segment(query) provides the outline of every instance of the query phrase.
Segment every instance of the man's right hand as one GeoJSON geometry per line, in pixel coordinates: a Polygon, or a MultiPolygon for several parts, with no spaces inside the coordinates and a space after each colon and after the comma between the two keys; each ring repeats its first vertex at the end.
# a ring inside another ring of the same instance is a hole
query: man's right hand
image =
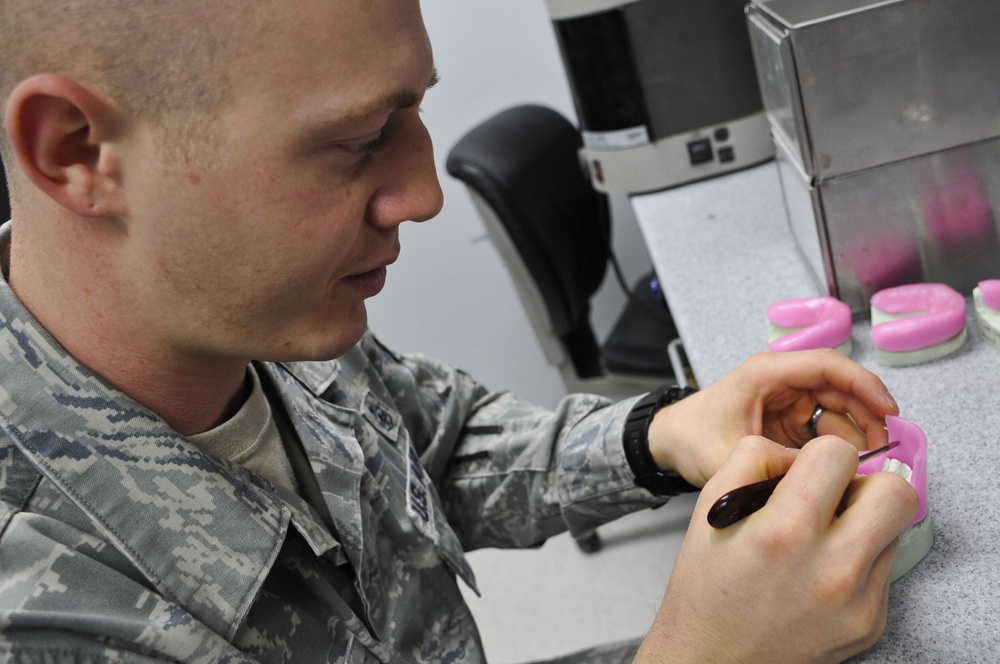
{"type": "Polygon", "coordinates": [[[789,662],[838,662],[875,644],[886,624],[889,576],[898,546],[898,539],[916,514],[919,496],[906,480],[890,472],[856,476],[858,451],[854,445],[834,436],[820,436],[797,451],[757,436],[747,436],[736,445],[731,456],[702,491],[659,612],[635,662],[789,662]],[[715,501],[730,490],[787,472],[763,509],[727,528],[717,530],[707,524],[707,513],[715,501]]]}

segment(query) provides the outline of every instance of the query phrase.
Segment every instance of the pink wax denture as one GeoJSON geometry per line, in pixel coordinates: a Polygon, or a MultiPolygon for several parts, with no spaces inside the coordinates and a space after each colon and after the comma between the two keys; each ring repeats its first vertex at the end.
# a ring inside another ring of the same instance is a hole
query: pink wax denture
{"type": "Polygon", "coordinates": [[[927,517],[927,472],[928,442],[925,434],[919,426],[901,417],[887,416],[886,423],[889,441],[900,441],[898,445],[883,455],[859,464],[858,473],[864,475],[885,470],[890,470],[905,477],[919,494],[920,502],[917,514],[910,526],[916,525],[927,517]]]}
{"type": "Polygon", "coordinates": [[[769,325],[769,351],[782,352],[823,348],[837,348],[846,354],[850,354],[851,346],[852,315],[849,306],[833,297],[815,297],[781,301],[771,305],[766,312],[769,325]]]}
{"type": "Polygon", "coordinates": [[[888,416],[886,422],[889,440],[900,442],[882,457],[874,458],[860,464],[858,473],[865,475],[877,472],[893,472],[906,478],[918,493],[919,503],[917,514],[907,530],[900,536],[898,552],[890,573],[890,580],[894,581],[911,569],[927,555],[933,544],[933,520],[928,508],[927,472],[928,464],[928,442],[925,434],[917,425],[900,417],[888,416]]]}
{"type": "Polygon", "coordinates": [[[901,366],[930,361],[954,352],[966,341],[966,301],[962,295],[945,284],[935,283],[920,283],[887,288],[876,293],[871,297],[872,337],[876,360],[883,364],[901,366]]]}
{"type": "Polygon", "coordinates": [[[1000,350],[1000,279],[992,279],[979,282],[973,293],[973,301],[977,324],[981,338],[1000,350]]]}

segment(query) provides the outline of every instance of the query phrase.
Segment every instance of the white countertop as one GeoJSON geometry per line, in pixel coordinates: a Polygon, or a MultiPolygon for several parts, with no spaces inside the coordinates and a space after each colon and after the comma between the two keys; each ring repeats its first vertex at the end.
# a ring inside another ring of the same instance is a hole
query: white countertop
{"type": "MultiPolygon", "coordinates": [[[[888,628],[878,645],[852,661],[879,662],[1000,662],[1000,484],[1000,397],[1000,352],[980,339],[969,303],[968,343],[957,353],[929,364],[892,368],[874,362],[868,321],[853,324],[854,359],[880,375],[900,404],[902,416],[920,425],[929,439],[929,509],[934,521],[935,543],[927,557],[891,587],[888,628]]],[[[769,162],[744,171],[661,192],[634,197],[632,205],[697,378],[703,387],[734,369],[753,352],[767,350],[766,310],[769,305],[781,300],[825,294],[805,264],[788,229],[775,163],[769,162]]]]}

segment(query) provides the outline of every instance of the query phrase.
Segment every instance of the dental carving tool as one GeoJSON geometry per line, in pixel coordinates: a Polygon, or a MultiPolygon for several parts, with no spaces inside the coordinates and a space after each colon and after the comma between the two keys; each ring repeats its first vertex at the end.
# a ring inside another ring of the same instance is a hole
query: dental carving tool
{"type": "MultiPolygon", "coordinates": [[[[785,473],[771,478],[737,488],[727,493],[717,500],[709,511],[708,516],[708,523],[713,527],[719,529],[727,527],[738,522],[762,508],[774,491],[785,473]]],[[[897,446],[900,441],[892,441],[886,445],[859,455],[859,464],[869,459],[887,452],[897,446]]]]}

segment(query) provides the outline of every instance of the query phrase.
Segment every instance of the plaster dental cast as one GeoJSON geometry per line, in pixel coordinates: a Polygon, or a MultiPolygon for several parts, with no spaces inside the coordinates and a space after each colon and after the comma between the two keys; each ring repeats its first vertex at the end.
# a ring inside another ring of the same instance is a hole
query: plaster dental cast
{"type": "Polygon", "coordinates": [[[1000,279],[993,279],[980,282],[973,292],[973,299],[978,329],[982,338],[996,348],[1000,350],[1000,279]]]}
{"type": "Polygon", "coordinates": [[[834,348],[849,356],[853,349],[851,336],[852,318],[850,307],[834,297],[825,297],[793,299],[775,303],[766,310],[769,334],[769,351],[782,352],[823,348],[834,348]]]}
{"type": "Polygon", "coordinates": [[[920,283],[888,288],[875,293],[871,299],[872,339],[876,361],[886,366],[905,366],[932,361],[954,353],[966,342],[966,300],[960,293],[945,284],[935,283],[920,283]]]}

